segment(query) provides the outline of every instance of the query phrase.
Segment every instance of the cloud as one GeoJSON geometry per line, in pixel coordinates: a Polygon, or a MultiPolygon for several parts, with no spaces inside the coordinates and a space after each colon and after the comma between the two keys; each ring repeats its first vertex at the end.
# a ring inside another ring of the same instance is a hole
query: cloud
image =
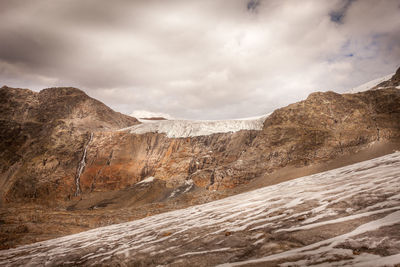
{"type": "Polygon", "coordinates": [[[343,21],[344,16],[345,18],[346,13],[350,6],[355,0],[342,0],[337,6],[337,8],[332,10],[329,14],[330,16],[331,21],[341,24],[343,21]]]}
{"type": "Polygon", "coordinates": [[[260,5],[260,1],[258,0],[252,0],[248,1],[247,5],[247,9],[252,12],[256,11],[259,5],[260,5]]]}
{"type": "Polygon", "coordinates": [[[117,1],[39,0],[34,2],[2,0],[0,7],[0,81],[10,86],[38,89],[55,86],[74,86],[82,89],[119,111],[129,114],[135,110],[147,110],[170,114],[174,117],[205,119],[217,119],[252,116],[270,112],[274,109],[305,98],[310,92],[318,90],[334,90],[342,92],[359,84],[392,72],[399,66],[400,52],[400,21],[398,17],[400,0],[376,1],[369,0],[359,1],[342,0],[328,1],[282,1],[242,0],[185,1],[181,0],[117,1]]]}

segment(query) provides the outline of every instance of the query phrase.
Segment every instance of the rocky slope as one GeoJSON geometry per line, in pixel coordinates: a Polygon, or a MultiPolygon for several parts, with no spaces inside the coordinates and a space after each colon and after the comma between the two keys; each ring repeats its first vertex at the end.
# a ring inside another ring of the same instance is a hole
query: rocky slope
{"type": "Polygon", "coordinates": [[[283,266],[394,266],[400,264],[400,151],[393,154],[326,172],[300,178],[198,206],[153,216],[141,220],[99,228],[90,231],[0,252],[0,265],[15,266],[30,265],[65,266],[208,266],[283,266]]]}
{"type": "Polygon", "coordinates": [[[144,132],[140,134],[134,132],[132,127],[122,131],[116,130],[140,123],[136,119],[115,112],[77,89],[69,88],[51,88],[37,93],[27,90],[4,87],[0,89],[0,113],[1,163],[0,168],[1,224],[0,237],[3,248],[50,238],[101,226],[130,220],[210,201],[255,188],[388,153],[400,147],[400,109],[399,70],[384,89],[367,91],[355,94],[313,93],[305,100],[277,110],[267,117],[257,129],[197,136],[169,138],[167,133],[144,132]]]}
{"type": "Polygon", "coordinates": [[[82,150],[90,132],[114,130],[137,123],[136,119],[113,111],[102,103],[89,97],[83,91],[73,88],[49,88],[37,93],[29,90],[4,87],[0,88],[0,157],[1,161],[0,168],[0,184],[1,202],[27,201],[31,199],[42,200],[46,199],[53,201],[59,197],[68,198],[75,193],[73,187],[76,168],[82,154],[82,150]]]}
{"type": "Polygon", "coordinates": [[[369,91],[357,94],[317,93],[312,94],[305,100],[277,110],[266,119],[262,130],[245,130],[233,133],[219,133],[210,135],[181,138],[168,138],[166,134],[154,133],[133,134],[129,131],[111,135],[102,133],[96,134],[88,151],[88,166],[81,179],[84,192],[107,190],[110,185],[114,188],[126,187],[150,176],[166,181],[169,186],[174,187],[181,185],[190,179],[196,186],[213,190],[222,190],[235,187],[259,176],[271,173],[284,167],[303,167],[311,164],[326,162],[345,155],[351,155],[375,143],[396,142],[400,139],[400,91],[394,88],[385,90],[369,91]]]}

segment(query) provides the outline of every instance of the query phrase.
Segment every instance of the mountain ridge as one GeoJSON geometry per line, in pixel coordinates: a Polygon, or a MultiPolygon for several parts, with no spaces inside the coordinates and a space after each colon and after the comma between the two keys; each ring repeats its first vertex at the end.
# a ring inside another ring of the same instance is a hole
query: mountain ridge
{"type": "Polygon", "coordinates": [[[399,70],[388,88],[351,94],[338,94],[333,92],[313,93],[307,99],[276,110],[266,118],[259,130],[242,130],[229,133],[216,133],[191,137],[169,138],[166,134],[150,132],[140,134],[116,130],[140,123],[136,119],[115,112],[89,97],[78,89],[47,89],[42,94],[4,87],[0,91],[1,120],[0,135],[2,147],[0,175],[0,210],[4,223],[0,233],[3,248],[78,232],[105,225],[132,220],[167,211],[207,202],[258,187],[297,177],[301,174],[312,174],[321,168],[325,170],[335,162],[345,165],[364,153],[358,160],[389,153],[400,147],[400,92],[397,88],[399,70]],[[384,148],[376,152],[367,152],[379,147],[384,148]],[[139,184],[142,180],[151,181],[139,184]]]}

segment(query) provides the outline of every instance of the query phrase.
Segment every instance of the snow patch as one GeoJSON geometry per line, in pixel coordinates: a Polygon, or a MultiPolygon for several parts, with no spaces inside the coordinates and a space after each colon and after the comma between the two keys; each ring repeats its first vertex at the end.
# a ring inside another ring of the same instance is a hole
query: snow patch
{"type": "Polygon", "coordinates": [[[178,194],[182,193],[182,194],[186,193],[191,190],[194,186],[194,183],[192,179],[188,179],[190,180],[185,180],[184,184],[181,186],[177,188],[170,194],[169,198],[173,198],[174,197],[178,194]]]}
{"type": "Polygon", "coordinates": [[[151,176],[135,184],[140,184],[153,182],[155,178],[156,177],[151,176]]]}

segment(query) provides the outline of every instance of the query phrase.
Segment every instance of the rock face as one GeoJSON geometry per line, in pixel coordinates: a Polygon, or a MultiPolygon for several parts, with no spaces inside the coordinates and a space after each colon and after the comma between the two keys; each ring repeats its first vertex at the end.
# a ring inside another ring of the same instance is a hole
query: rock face
{"type": "Polygon", "coordinates": [[[74,193],[74,180],[78,163],[81,158],[83,147],[91,132],[100,131],[110,131],[138,123],[136,119],[113,111],[102,103],[89,97],[79,89],[73,88],[51,88],[43,90],[39,93],[24,89],[1,87],[0,92],[0,161],[0,185],[1,203],[36,200],[53,202],[62,199],[70,198],[74,193]]]}
{"type": "Polygon", "coordinates": [[[399,70],[385,89],[368,91],[355,94],[313,93],[305,100],[277,110],[265,119],[262,130],[246,130],[230,133],[217,133],[209,135],[181,138],[168,138],[166,134],[156,133],[133,134],[129,131],[115,131],[139,123],[136,119],[113,111],[76,88],[50,88],[37,93],[28,90],[5,87],[0,89],[0,187],[2,227],[0,231],[0,240],[4,248],[76,232],[100,226],[126,221],[217,199],[246,190],[246,186],[254,183],[253,188],[262,185],[276,183],[275,179],[280,171],[290,169],[298,173],[305,168],[312,168],[319,164],[327,164],[340,158],[351,159],[354,155],[379,144],[388,144],[388,152],[400,147],[400,109],[399,70]],[[143,180],[151,182],[137,184],[143,180]]]}
{"type": "Polygon", "coordinates": [[[73,235],[0,252],[0,265],[15,266],[93,266],[215,266],[219,264],[224,266],[397,266],[400,262],[400,197],[398,188],[400,187],[400,151],[393,154],[326,172],[300,178],[209,203],[158,215],[131,222],[104,227],[73,235]]]}
{"type": "Polygon", "coordinates": [[[262,131],[243,131],[186,138],[167,138],[164,134],[148,133],[139,135],[127,133],[95,134],[93,145],[89,149],[87,170],[82,176],[83,192],[108,190],[110,186],[114,189],[124,188],[150,176],[166,181],[169,186],[174,187],[181,185],[187,180],[193,180],[196,186],[214,190],[222,190],[235,187],[261,175],[271,173],[283,167],[301,167],[320,162],[327,162],[340,156],[351,155],[376,142],[398,141],[400,137],[400,91],[395,88],[356,94],[341,95],[333,92],[311,94],[306,100],[275,111],[265,121],[262,131]]]}

